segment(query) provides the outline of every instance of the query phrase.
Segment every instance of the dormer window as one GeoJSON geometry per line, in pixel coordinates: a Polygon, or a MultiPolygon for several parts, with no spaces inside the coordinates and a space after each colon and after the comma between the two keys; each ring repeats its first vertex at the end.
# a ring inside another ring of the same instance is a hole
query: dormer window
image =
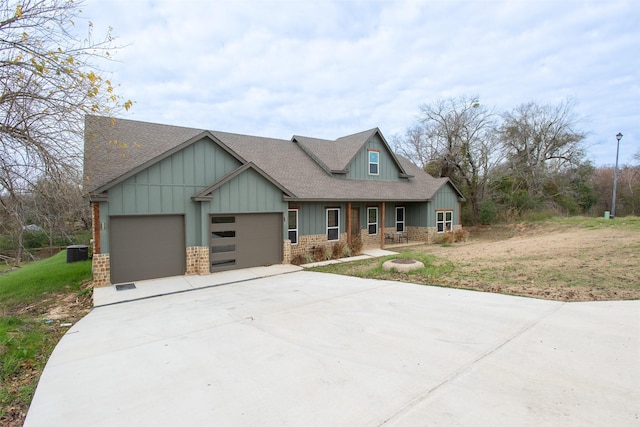
{"type": "Polygon", "coordinates": [[[369,152],[368,150],[369,163],[368,161],[369,167],[369,175],[379,175],[379,152],[377,151],[370,150],[369,152]]]}

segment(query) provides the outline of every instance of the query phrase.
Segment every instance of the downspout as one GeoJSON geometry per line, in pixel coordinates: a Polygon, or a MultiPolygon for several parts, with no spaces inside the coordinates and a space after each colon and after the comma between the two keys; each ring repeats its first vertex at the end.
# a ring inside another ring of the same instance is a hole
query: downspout
{"type": "Polygon", "coordinates": [[[347,241],[348,245],[352,245],[351,220],[351,202],[347,202],[346,217],[346,221],[347,241]]]}
{"type": "Polygon", "coordinates": [[[385,247],[385,213],[386,207],[385,202],[382,202],[381,209],[381,225],[380,229],[381,229],[380,236],[381,244],[380,242],[380,246],[383,250],[385,247]]]}
{"type": "Polygon", "coordinates": [[[101,254],[100,227],[101,229],[100,222],[100,213],[99,202],[91,202],[93,211],[93,235],[94,243],[93,254],[101,254]]]}

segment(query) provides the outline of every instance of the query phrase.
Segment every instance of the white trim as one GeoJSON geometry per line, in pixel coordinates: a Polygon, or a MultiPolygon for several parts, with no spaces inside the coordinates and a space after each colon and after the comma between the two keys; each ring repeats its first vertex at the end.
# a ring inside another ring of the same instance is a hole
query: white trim
{"type": "Polygon", "coordinates": [[[437,233],[451,232],[453,229],[453,210],[440,210],[436,212],[436,227],[437,233]],[[442,232],[440,229],[440,223],[442,226],[442,232]],[[442,213],[442,219],[439,218],[442,213]],[[446,227],[448,223],[449,227],[446,227]],[[446,218],[449,217],[449,219],[446,218]]]}
{"type": "Polygon", "coordinates": [[[399,232],[405,232],[406,230],[406,210],[404,206],[399,206],[395,208],[395,219],[396,231],[399,232]],[[403,214],[402,217],[402,221],[398,221],[398,210],[402,210],[403,214]],[[402,230],[398,230],[398,224],[402,224],[402,230]]]}
{"type": "Polygon", "coordinates": [[[287,237],[291,240],[290,237],[290,233],[295,230],[296,238],[296,242],[290,241],[292,246],[298,245],[299,241],[299,216],[298,209],[288,209],[287,218],[288,228],[288,232],[287,237]],[[291,229],[290,225],[291,225],[289,221],[289,213],[291,212],[295,212],[295,217],[296,227],[291,229]]]}
{"type": "Polygon", "coordinates": [[[371,235],[377,235],[378,233],[378,220],[379,222],[378,208],[376,207],[367,207],[367,224],[368,234],[371,235]],[[369,222],[370,216],[369,211],[374,209],[375,213],[375,223],[373,223],[369,222]],[[375,224],[375,233],[370,233],[370,227],[375,224]]]}
{"type": "Polygon", "coordinates": [[[368,174],[371,175],[376,175],[376,176],[380,174],[380,152],[376,150],[369,150],[367,151],[368,161],[368,174]],[[371,158],[371,154],[374,153],[377,155],[377,161],[372,163],[371,158]],[[376,168],[377,172],[372,174],[371,170],[371,166],[376,164],[376,168]]]}
{"type": "Polygon", "coordinates": [[[327,241],[339,241],[340,237],[340,208],[326,208],[326,231],[327,241]],[[329,211],[336,211],[337,213],[337,226],[335,226],[329,227],[329,211]],[[337,238],[335,239],[330,239],[329,236],[329,230],[335,230],[333,229],[337,230],[337,238]]]}

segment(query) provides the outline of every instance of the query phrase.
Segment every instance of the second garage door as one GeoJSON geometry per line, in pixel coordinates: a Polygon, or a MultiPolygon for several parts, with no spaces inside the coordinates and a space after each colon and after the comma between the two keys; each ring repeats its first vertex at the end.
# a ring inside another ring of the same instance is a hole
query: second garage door
{"type": "Polygon", "coordinates": [[[264,214],[211,215],[210,220],[210,258],[211,272],[282,263],[282,227],[283,222],[281,213],[264,214]]]}

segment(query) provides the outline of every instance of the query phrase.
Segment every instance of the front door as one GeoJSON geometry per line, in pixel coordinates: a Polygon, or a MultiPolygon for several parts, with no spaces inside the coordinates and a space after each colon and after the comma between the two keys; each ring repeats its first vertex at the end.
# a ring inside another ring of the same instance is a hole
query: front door
{"type": "Polygon", "coordinates": [[[351,236],[359,236],[360,234],[360,223],[359,208],[355,207],[356,208],[352,207],[351,209],[350,216],[351,236]]]}

